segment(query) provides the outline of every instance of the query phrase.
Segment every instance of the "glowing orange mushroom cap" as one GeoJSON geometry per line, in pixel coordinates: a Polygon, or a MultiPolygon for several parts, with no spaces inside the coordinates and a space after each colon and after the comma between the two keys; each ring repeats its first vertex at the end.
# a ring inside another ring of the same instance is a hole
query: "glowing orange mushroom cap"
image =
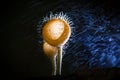
{"type": "Polygon", "coordinates": [[[64,21],[61,19],[52,19],[48,21],[47,21],[44,26],[42,32],[43,37],[46,42],[51,45],[54,46],[58,47],[59,46],[64,45],[69,38],[71,34],[71,30],[69,25],[64,21]]]}
{"type": "Polygon", "coordinates": [[[58,48],[50,45],[46,42],[43,43],[43,48],[44,52],[47,56],[51,58],[57,55],[57,51],[59,51],[56,49],[58,48]]]}

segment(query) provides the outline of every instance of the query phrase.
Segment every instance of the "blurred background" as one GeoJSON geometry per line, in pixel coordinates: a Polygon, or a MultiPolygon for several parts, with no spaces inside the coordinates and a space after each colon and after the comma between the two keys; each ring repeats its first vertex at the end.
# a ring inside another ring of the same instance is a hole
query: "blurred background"
{"type": "Polygon", "coordinates": [[[67,44],[64,48],[65,53],[63,57],[62,75],[68,76],[73,74],[79,76],[83,74],[86,76],[97,73],[97,71],[101,72],[102,76],[105,77],[109,71],[110,75],[119,75],[120,61],[120,13],[118,1],[112,0],[60,0],[56,1],[40,0],[42,1],[36,0],[31,0],[29,1],[5,1],[1,2],[1,17],[2,22],[1,25],[3,26],[0,30],[1,34],[3,34],[1,39],[3,44],[2,48],[2,70],[2,74],[8,77],[50,77],[51,75],[51,63],[44,53],[42,49],[42,43],[43,39],[42,38],[41,33],[38,33],[38,28],[42,29],[42,18],[49,14],[50,10],[54,13],[58,13],[62,11],[68,15],[72,20],[74,24],[72,27],[74,27],[72,36],[71,37],[67,44]]]}

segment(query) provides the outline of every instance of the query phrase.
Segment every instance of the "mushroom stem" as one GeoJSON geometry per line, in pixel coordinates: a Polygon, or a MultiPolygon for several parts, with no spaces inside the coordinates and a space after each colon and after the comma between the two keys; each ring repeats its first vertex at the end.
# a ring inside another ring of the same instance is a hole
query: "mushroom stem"
{"type": "Polygon", "coordinates": [[[55,76],[56,76],[56,69],[57,71],[56,66],[56,56],[53,56],[51,60],[52,60],[52,75],[55,76]]]}
{"type": "Polygon", "coordinates": [[[62,62],[62,46],[60,46],[59,48],[58,46],[58,50],[57,61],[57,74],[60,75],[61,75],[62,62]]]}

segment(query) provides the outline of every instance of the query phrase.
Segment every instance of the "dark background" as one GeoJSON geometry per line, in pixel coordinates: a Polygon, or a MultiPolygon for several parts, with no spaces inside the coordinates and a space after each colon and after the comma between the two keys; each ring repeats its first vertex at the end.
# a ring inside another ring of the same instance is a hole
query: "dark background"
{"type": "MultiPolygon", "coordinates": [[[[51,64],[48,58],[43,54],[42,47],[41,48],[42,45],[38,43],[39,39],[36,26],[43,16],[45,16],[49,11],[58,12],[62,10],[66,12],[69,11],[69,7],[70,6],[63,6],[68,8],[65,9],[59,8],[63,3],[67,3],[71,2],[79,3],[83,6],[89,3],[92,6],[90,7],[94,7],[98,6],[104,9],[105,10],[105,14],[108,15],[109,13],[113,15],[113,18],[115,15],[119,15],[119,7],[118,0],[84,0],[80,1],[76,0],[77,1],[72,0],[68,0],[52,1],[44,1],[34,0],[32,1],[7,1],[1,2],[1,19],[2,23],[0,24],[4,27],[1,27],[1,31],[0,29],[2,36],[1,41],[3,45],[2,48],[2,68],[1,68],[3,72],[2,74],[7,77],[18,77],[16,78],[23,77],[49,77],[51,74],[51,64]]],[[[91,69],[89,70],[82,70],[83,73],[78,72],[80,71],[75,72],[73,76],[79,76],[83,74],[85,76],[87,76],[91,74],[97,74],[93,72],[95,71],[96,73],[97,69],[91,69]]],[[[119,72],[115,72],[119,70],[113,69],[107,69],[105,75],[102,75],[104,78],[107,73],[107,71],[110,72],[110,75],[106,77],[108,77],[116,73],[118,76],[119,74],[119,72]]],[[[68,66],[63,66],[63,72],[64,75],[68,75],[73,74],[68,68],[68,66]]],[[[105,73],[104,70],[100,69],[101,74],[105,73]]]]}

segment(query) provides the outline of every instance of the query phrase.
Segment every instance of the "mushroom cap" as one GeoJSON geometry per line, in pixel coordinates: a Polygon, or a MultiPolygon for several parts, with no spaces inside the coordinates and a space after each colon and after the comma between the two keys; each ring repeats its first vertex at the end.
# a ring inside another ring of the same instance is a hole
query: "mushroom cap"
{"type": "Polygon", "coordinates": [[[71,30],[69,25],[63,20],[59,19],[52,19],[47,22],[45,24],[42,31],[43,39],[49,44],[53,46],[59,47],[60,46],[65,44],[69,38],[71,34],[71,30]]]}
{"type": "Polygon", "coordinates": [[[52,46],[50,45],[46,42],[44,42],[43,45],[43,49],[45,54],[50,58],[52,58],[56,56],[57,55],[57,51],[58,51],[57,47],[52,46]]]}

